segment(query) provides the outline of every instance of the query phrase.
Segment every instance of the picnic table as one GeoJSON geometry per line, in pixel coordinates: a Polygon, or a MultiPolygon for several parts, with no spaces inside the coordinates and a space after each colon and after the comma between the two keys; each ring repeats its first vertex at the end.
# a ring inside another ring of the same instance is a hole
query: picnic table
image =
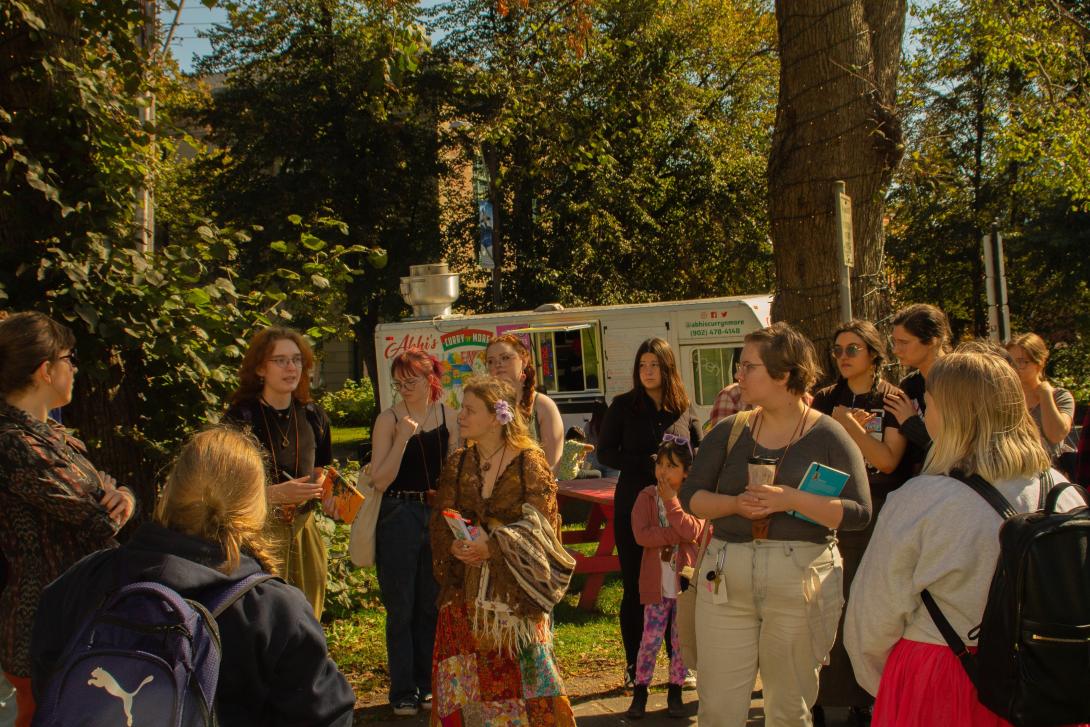
{"type": "Polygon", "coordinates": [[[591,507],[585,527],[581,530],[563,530],[561,539],[563,544],[586,543],[598,543],[594,555],[584,555],[569,549],[576,561],[575,573],[588,574],[577,606],[584,610],[593,610],[606,575],[620,570],[618,557],[615,553],[615,539],[613,522],[614,496],[617,479],[612,477],[558,481],[558,497],[590,502],[591,507]]]}

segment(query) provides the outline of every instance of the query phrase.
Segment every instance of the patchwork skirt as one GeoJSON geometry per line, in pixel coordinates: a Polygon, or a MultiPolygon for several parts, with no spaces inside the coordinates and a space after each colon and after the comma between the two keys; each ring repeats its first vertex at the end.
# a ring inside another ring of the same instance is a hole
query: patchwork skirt
{"type": "Polygon", "coordinates": [[[546,624],[540,625],[538,638],[515,655],[493,648],[481,648],[475,639],[465,602],[457,601],[442,605],[439,612],[432,669],[433,706],[431,714],[431,727],[575,727],[575,719],[552,653],[551,628],[546,624]]]}

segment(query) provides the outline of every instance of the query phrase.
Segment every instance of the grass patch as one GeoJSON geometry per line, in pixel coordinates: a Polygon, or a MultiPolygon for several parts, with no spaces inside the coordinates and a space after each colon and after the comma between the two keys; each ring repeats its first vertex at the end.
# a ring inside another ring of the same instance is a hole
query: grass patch
{"type": "MultiPolygon", "coordinates": [[[[586,577],[576,574],[564,599],[554,610],[555,638],[554,649],[562,674],[567,677],[584,677],[604,673],[620,675],[625,660],[617,620],[622,592],[619,576],[608,576],[599,594],[596,610],[590,611],[580,610],[577,605],[586,577]]],[[[365,605],[346,617],[328,620],[324,625],[331,655],[354,689],[358,697],[383,697],[388,687],[387,659],[385,645],[385,611],[381,604],[374,568],[366,568],[363,581],[366,592],[361,596],[365,605]]],[[[596,543],[572,546],[582,552],[593,552],[596,543]]],[[[578,528],[580,524],[567,524],[565,528],[578,528]]]]}
{"type": "Polygon", "coordinates": [[[331,429],[332,444],[335,446],[349,444],[357,444],[369,438],[370,434],[369,427],[339,427],[333,426],[331,429]]]}

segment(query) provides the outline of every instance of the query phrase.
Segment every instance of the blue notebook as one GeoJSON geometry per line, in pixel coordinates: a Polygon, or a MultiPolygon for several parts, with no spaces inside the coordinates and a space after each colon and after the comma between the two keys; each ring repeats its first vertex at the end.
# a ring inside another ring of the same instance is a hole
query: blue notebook
{"type": "MultiPolygon", "coordinates": [[[[798,485],[797,489],[814,494],[829,497],[836,497],[841,494],[850,476],[849,474],[816,462],[812,462],[798,485]]],[[[812,519],[796,511],[789,511],[788,514],[804,521],[819,525],[812,519]]]]}

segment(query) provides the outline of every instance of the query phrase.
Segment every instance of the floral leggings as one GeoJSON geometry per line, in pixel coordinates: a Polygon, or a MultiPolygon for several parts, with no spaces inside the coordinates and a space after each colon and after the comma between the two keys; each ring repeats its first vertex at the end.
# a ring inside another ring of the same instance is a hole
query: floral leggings
{"type": "Polygon", "coordinates": [[[679,641],[676,613],[678,608],[676,598],[664,598],[657,603],[646,605],[644,609],[644,628],[636,664],[636,685],[647,686],[652,682],[656,658],[669,624],[670,630],[670,658],[669,683],[675,685],[683,685],[686,675],[686,670],[679,641]]]}

